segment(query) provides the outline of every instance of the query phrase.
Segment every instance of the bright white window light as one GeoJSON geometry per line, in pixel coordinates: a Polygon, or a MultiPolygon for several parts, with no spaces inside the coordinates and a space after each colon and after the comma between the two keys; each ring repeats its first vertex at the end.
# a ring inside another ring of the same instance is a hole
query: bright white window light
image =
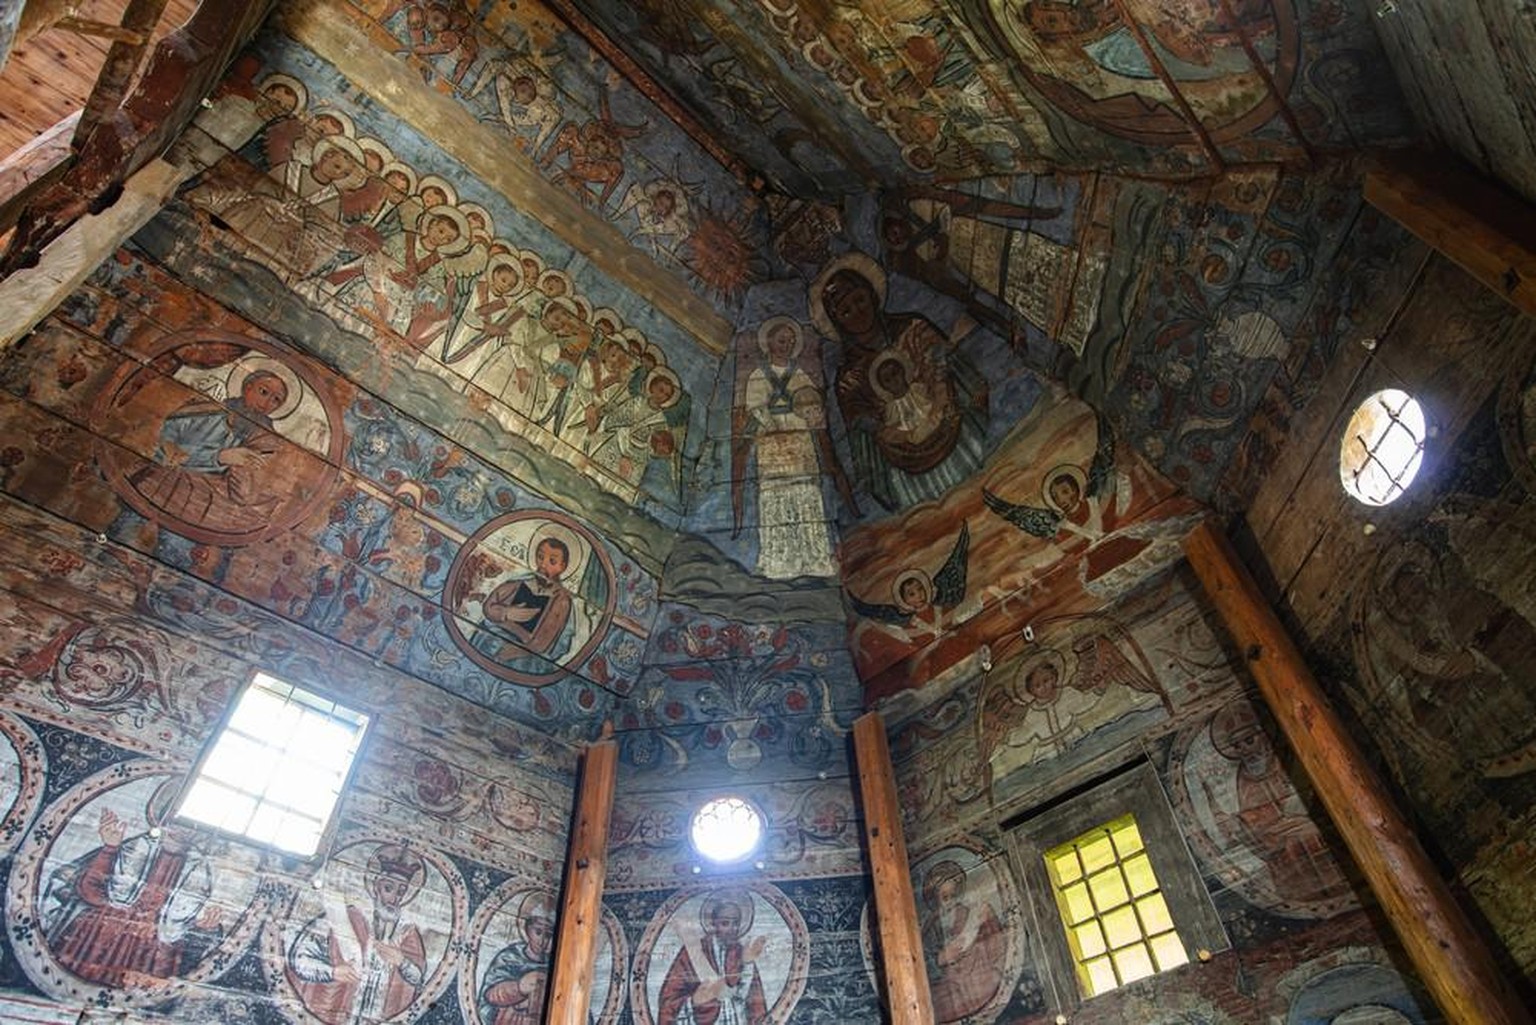
{"type": "Polygon", "coordinates": [[[1426,420],[1421,405],[1407,393],[1397,389],[1385,389],[1366,399],[1352,416],[1341,443],[1340,478],[1346,491],[1363,504],[1383,507],[1401,497],[1420,469],[1427,432],[1426,420]]]}
{"type": "Polygon", "coordinates": [[[196,778],[184,795],[178,814],[183,818],[306,858],[314,854],[336,805],[368,723],[368,716],[265,674],[257,672],[200,765],[196,778]]]}
{"type": "Polygon", "coordinates": [[[691,837],[694,848],[705,858],[718,863],[728,863],[742,860],[756,850],[762,838],[763,828],[761,817],[754,807],[742,798],[732,796],[710,800],[694,814],[691,824],[691,837]]]}

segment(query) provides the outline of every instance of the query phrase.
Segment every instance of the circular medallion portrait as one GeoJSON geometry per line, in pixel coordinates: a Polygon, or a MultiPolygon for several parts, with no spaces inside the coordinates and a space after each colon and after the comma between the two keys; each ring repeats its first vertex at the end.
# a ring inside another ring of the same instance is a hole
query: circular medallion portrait
{"type": "Polygon", "coordinates": [[[189,984],[204,981],[223,971],[253,936],[260,919],[259,858],[252,849],[226,841],[173,819],[173,807],[183,779],[156,762],[129,760],[79,782],[44,811],[16,854],[7,895],[7,920],[15,956],[33,983],[57,1001],[145,1005],[174,998],[189,984]]]}
{"type": "Polygon", "coordinates": [[[467,540],[452,564],[445,589],[444,622],[455,643],[478,665],[499,678],[530,686],[541,686],[563,679],[566,669],[578,667],[602,640],[612,621],[616,603],[613,565],[601,541],[587,527],[562,514],[537,509],[506,514],[486,524],[467,540]]]}
{"type": "MultiPolygon", "coordinates": [[[[543,1020],[557,919],[558,897],[552,889],[529,886],[525,881],[509,880],[496,890],[478,910],[471,928],[471,944],[467,964],[459,974],[459,1002],[467,1021],[481,1025],[535,1025],[543,1020]]],[[[628,948],[619,919],[604,907],[587,1020],[597,1025],[617,1023],[626,995],[624,983],[628,965],[628,948]]]]}
{"type": "Polygon", "coordinates": [[[1192,142],[1191,125],[1181,108],[1184,103],[1214,143],[1232,142],[1254,132],[1281,112],[1275,96],[1287,95],[1296,76],[1300,52],[1298,24],[1292,0],[1197,0],[1177,5],[1134,0],[1123,3],[1068,4],[1055,0],[989,0],[990,16],[1020,59],[1019,68],[1052,104],[1080,121],[1117,136],[1150,145],[1181,146],[1192,142]],[[1169,81],[1178,89],[1179,99],[1170,92],[1169,81]],[[1251,53],[1266,66],[1257,69],[1251,53]]]}
{"type": "Polygon", "coordinates": [[[672,895],[656,913],[638,944],[631,980],[630,1007],[636,1025],[687,1025],[703,1021],[785,1025],[806,987],[810,945],[806,926],[797,909],[781,891],[765,882],[748,885],[686,888],[672,895]]]}
{"type": "Polygon", "coordinates": [[[1295,918],[1327,918],[1356,904],[1351,888],[1251,704],[1240,699],[1229,703],[1208,720],[1183,732],[1176,738],[1169,767],[1170,795],[1186,826],[1186,836],[1204,867],[1252,904],[1277,915],[1295,918]]]}
{"type": "Polygon", "coordinates": [[[327,496],[342,460],[345,438],[340,408],[325,386],[324,372],[314,363],[270,341],[204,330],[166,336],[143,354],[144,364],[126,364],[107,382],[92,411],[92,429],[105,440],[98,444],[97,460],[106,478],[123,501],[145,519],[196,542],[227,547],[245,545],[278,534],[304,519],[327,496]]]}
{"type": "Polygon", "coordinates": [[[301,891],[280,928],[266,929],[264,954],[270,978],[283,980],[283,1010],[298,1021],[335,1025],[358,1022],[413,1022],[428,1012],[447,987],[456,966],[456,951],[465,933],[468,915],[464,885],[452,863],[439,853],[381,836],[347,838],[324,864],[323,887],[301,891]]]}
{"type": "Polygon", "coordinates": [[[40,741],[27,724],[15,717],[0,713],[0,854],[12,850],[20,840],[38,806],[46,773],[46,764],[40,741]]]}
{"type": "MultiPolygon", "coordinates": [[[[1024,939],[1020,922],[1020,902],[1014,883],[1000,856],[987,853],[979,842],[968,841],[939,849],[921,859],[914,868],[919,922],[936,1023],[992,1021],[1012,999],[1023,969],[1024,939]]],[[[869,972],[874,973],[872,925],[867,906],[863,922],[865,956],[869,972]]]]}

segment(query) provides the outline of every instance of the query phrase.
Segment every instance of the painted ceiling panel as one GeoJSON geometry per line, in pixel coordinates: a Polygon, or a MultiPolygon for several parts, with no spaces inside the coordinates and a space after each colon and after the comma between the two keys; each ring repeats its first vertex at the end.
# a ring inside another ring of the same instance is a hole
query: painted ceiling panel
{"type": "Polygon", "coordinates": [[[1410,131],[1392,81],[1374,72],[1380,49],[1362,7],[1333,0],[1102,0],[1074,3],[1057,0],[871,0],[832,4],[784,0],[650,0],[637,4],[580,3],[591,17],[763,173],[793,189],[809,176],[824,194],[872,181],[889,185],[935,178],[951,180],[1040,169],[1102,169],[1177,177],[1215,171],[1230,163],[1304,158],[1314,149],[1399,141],[1410,131]],[[830,174],[798,157],[817,148],[840,168],[830,174]],[[813,145],[809,151],[784,144],[803,137],[813,145]]]}

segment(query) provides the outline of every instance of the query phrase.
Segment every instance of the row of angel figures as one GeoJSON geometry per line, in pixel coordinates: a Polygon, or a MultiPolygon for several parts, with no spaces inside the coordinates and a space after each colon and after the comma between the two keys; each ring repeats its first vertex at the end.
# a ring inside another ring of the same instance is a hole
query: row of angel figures
{"type": "Polygon", "coordinates": [[[540,255],[496,235],[491,213],[479,204],[461,200],[453,184],[434,174],[419,175],[378,139],[357,134],[345,113],[328,107],[309,108],[305,86],[288,75],[272,74],[263,79],[254,104],[262,126],[234,157],[222,161],[191,186],[185,196],[203,222],[223,232],[224,240],[271,268],[289,286],[370,337],[394,337],[419,354],[418,364],[444,375],[462,390],[472,386],[497,400],[489,408],[511,431],[538,436],[552,451],[583,468],[594,467],[630,486],[638,485],[653,460],[667,464],[675,487],[690,401],[661,350],[612,310],[592,307],[562,270],[546,267],[540,255]]]}

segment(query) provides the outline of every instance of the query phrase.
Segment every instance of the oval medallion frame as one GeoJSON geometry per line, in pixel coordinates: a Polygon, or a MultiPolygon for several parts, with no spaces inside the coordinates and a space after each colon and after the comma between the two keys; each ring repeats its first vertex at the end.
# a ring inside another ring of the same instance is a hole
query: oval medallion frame
{"type": "Polygon", "coordinates": [[[27,724],[15,716],[7,713],[0,713],[0,742],[9,744],[15,755],[17,766],[16,792],[0,820],[0,853],[10,852],[19,845],[40,805],[47,769],[46,758],[41,741],[27,724]]]}

